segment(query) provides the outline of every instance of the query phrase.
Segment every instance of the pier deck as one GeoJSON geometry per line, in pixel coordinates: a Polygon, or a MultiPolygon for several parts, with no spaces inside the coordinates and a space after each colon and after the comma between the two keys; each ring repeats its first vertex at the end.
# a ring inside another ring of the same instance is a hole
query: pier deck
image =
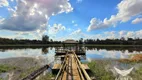
{"type": "MultiPolygon", "coordinates": [[[[85,69],[85,68],[89,69],[90,68],[86,65],[81,64],[76,54],[74,53],[76,52],[69,52],[68,55],[67,53],[63,63],[60,68],[60,70],[59,70],[55,80],[91,80],[91,79],[87,73],[85,69]]],[[[53,68],[59,68],[59,65],[57,64],[55,64],[53,68]]]]}

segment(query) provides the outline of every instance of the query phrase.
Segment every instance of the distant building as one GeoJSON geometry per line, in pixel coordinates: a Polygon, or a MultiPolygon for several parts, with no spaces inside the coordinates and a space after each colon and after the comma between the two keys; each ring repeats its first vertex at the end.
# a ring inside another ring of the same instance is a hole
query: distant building
{"type": "Polygon", "coordinates": [[[63,44],[78,44],[78,42],[72,39],[68,39],[64,41],[63,40],[63,44]]]}

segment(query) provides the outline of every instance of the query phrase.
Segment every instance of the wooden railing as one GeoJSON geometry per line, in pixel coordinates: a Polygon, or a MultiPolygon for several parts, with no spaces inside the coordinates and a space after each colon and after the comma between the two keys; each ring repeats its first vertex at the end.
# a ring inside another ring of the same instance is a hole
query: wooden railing
{"type": "Polygon", "coordinates": [[[67,65],[66,62],[68,58],[67,59],[67,55],[66,55],[61,67],[55,79],[56,80],[58,80],[60,77],[62,73],[62,71],[63,73],[67,65]]]}
{"type": "MultiPolygon", "coordinates": [[[[80,73],[82,73],[81,76],[83,74],[85,78],[85,80],[91,80],[91,79],[88,74],[82,66],[81,63],[78,58],[74,51],[73,52],[73,53],[77,62],[77,64],[82,72],[80,73]]],[[[80,71],[79,70],[79,72],[80,72],[80,71]]]]}
{"type": "MultiPolygon", "coordinates": [[[[71,53],[73,53],[75,61],[75,63],[77,66],[77,67],[80,77],[81,80],[91,80],[91,79],[86,71],[82,66],[81,63],[78,58],[74,51],[71,53]]],[[[66,56],[69,54],[66,54],[65,58],[61,67],[55,79],[56,80],[62,80],[63,74],[64,70],[65,71],[67,64],[66,62],[68,61],[68,57],[66,56]]]]}

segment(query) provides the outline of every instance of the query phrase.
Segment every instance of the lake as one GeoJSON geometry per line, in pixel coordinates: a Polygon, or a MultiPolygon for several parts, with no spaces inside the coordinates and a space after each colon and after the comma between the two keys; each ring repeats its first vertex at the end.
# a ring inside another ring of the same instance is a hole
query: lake
{"type": "MultiPolygon", "coordinates": [[[[140,47],[106,47],[108,46],[104,47],[100,47],[100,46],[98,47],[85,47],[86,53],[86,58],[87,60],[90,59],[88,60],[93,59],[117,59],[130,58],[131,56],[132,55],[137,54],[141,54],[142,52],[142,48],[140,47]]],[[[1,47],[0,50],[0,59],[15,57],[32,57],[36,58],[41,57],[49,59],[52,58],[53,60],[55,53],[55,48],[57,47],[51,47],[35,48],[5,48],[1,47]]]]}
{"type": "MultiPolygon", "coordinates": [[[[86,55],[85,56],[81,56],[81,61],[86,62],[90,62],[92,60],[107,60],[124,59],[128,59],[132,57],[133,55],[138,54],[142,54],[142,48],[140,47],[102,47],[98,46],[100,47],[85,47],[86,53],[86,55]]],[[[41,48],[37,47],[39,48],[1,48],[0,51],[0,59],[12,58],[23,57],[30,57],[41,60],[42,64],[42,65],[54,63],[52,62],[60,62],[60,60],[56,59],[55,58],[55,49],[58,47],[45,47],[41,48]]]]}

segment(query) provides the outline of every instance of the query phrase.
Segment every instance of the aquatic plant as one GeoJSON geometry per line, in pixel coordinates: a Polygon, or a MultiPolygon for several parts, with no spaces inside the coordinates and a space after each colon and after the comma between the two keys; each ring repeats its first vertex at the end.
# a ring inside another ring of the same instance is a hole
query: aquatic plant
{"type": "Polygon", "coordinates": [[[114,80],[113,74],[112,73],[105,70],[105,65],[109,62],[105,62],[104,60],[104,62],[100,60],[99,62],[97,61],[92,61],[88,63],[89,68],[91,69],[92,73],[96,78],[98,80],[114,80]]]}
{"type": "Polygon", "coordinates": [[[0,67],[0,73],[6,72],[16,68],[16,67],[4,64],[1,64],[0,67]]]}

